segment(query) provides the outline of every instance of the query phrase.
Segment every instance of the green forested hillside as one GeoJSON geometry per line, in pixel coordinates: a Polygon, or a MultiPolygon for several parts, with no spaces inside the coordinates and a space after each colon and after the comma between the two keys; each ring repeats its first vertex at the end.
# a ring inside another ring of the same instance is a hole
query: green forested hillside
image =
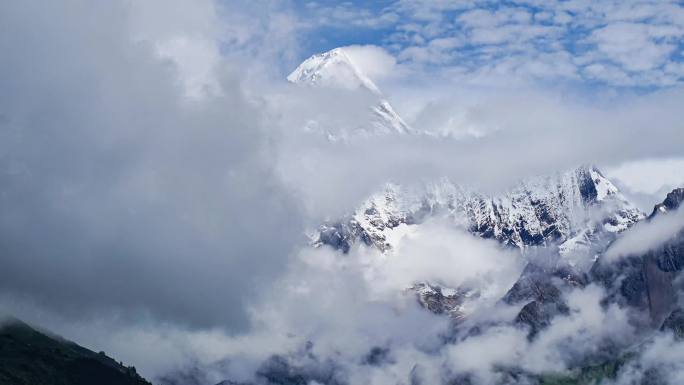
{"type": "Polygon", "coordinates": [[[0,321],[0,385],[151,385],[147,381],[137,374],[134,367],[126,367],[102,353],[96,353],[67,340],[38,331],[26,324],[16,319],[0,321]]]}

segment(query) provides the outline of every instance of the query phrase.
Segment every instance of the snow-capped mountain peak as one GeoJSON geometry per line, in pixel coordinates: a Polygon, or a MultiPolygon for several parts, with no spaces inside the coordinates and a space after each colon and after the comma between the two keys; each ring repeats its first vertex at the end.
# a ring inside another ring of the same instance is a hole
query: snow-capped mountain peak
{"type": "Polygon", "coordinates": [[[358,136],[413,133],[414,131],[401,117],[394,109],[377,86],[353,61],[343,48],[336,48],[327,52],[313,55],[298,66],[287,78],[289,82],[304,86],[351,90],[367,90],[377,97],[377,102],[369,107],[368,124],[351,132],[334,133],[326,132],[327,136],[333,139],[346,138],[358,136]]]}
{"type": "Polygon", "coordinates": [[[327,52],[313,55],[298,66],[286,79],[291,82],[304,85],[352,89],[364,88],[378,95],[382,95],[380,91],[373,81],[369,78],[355,65],[351,59],[345,52],[343,48],[336,48],[327,52]]]}
{"type": "Polygon", "coordinates": [[[575,255],[580,258],[591,252],[600,252],[615,235],[625,230],[645,216],[623,196],[616,187],[593,166],[583,166],[561,173],[524,179],[509,190],[495,195],[484,194],[468,186],[457,185],[445,178],[415,191],[399,186],[389,184],[384,191],[371,197],[347,219],[322,226],[315,244],[327,244],[346,252],[357,240],[384,251],[394,248],[397,239],[411,227],[419,225],[426,218],[438,215],[447,215],[454,223],[473,234],[485,238],[495,239],[504,244],[524,249],[531,246],[543,246],[556,245],[571,265],[575,265],[575,255]]]}

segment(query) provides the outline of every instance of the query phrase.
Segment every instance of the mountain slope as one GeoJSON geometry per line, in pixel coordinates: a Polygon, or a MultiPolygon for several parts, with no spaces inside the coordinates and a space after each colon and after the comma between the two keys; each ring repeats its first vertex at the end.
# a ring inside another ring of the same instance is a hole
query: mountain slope
{"type": "Polygon", "coordinates": [[[134,367],[126,367],[102,353],[96,353],[69,341],[37,331],[21,321],[14,319],[0,321],[0,385],[151,385],[147,381],[138,375],[134,367]]]}

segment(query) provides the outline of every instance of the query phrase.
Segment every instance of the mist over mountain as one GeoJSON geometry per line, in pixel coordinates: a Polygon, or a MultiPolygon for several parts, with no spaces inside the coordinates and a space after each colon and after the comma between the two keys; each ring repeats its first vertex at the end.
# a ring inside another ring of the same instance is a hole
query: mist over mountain
{"type": "Polygon", "coordinates": [[[0,384],[286,385],[418,385],[681,384],[684,377],[684,285],[684,169],[683,90],[684,8],[679,2],[433,2],[406,0],[379,2],[186,1],[28,2],[0,4],[0,121],[0,384]]]}
{"type": "MultiPolygon", "coordinates": [[[[395,111],[372,80],[363,73],[352,60],[343,48],[337,48],[330,51],[312,56],[299,65],[287,78],[289,82],[306,86],[344,89],[349,90],[361,90],[361,92],[370,92],[377,100],[377,104],[369,106],[369,117],[358,127],[334,127],[341,130],[337,132],[323,132],[330,140],[341,139],[362,135],[404,134],[414,132],[395,111]]],[[[316,122],[316,126],[322,123],[316,122]]]]}

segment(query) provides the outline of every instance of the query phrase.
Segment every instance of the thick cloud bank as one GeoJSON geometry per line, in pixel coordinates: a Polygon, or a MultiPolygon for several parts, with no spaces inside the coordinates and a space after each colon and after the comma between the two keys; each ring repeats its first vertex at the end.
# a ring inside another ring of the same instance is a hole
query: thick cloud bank
{"type": "Polygon", "coordinates": [[[262,118],[242,94],[235,74],[222,77],[222,95],[195,104],[187,103],[172,64],[161,60],[147,42],[134,42],[126,26],[128,8],[112,3],[106,5],[76,2],[45,4],[31,1],[1,6],[3,33],[0,39],[0,51],[9,53],[0,65],[0,186],[0,240],[3,262],[0,277],[2,290],[26,295],[45,306],[80,317],[98,308],[148,311],[156,318],[198,326],[245,327],[244,305],[256,283],[273,276],[285,262],[287,254],[301,232],[293,200],[273,176],[262,118]]]}

